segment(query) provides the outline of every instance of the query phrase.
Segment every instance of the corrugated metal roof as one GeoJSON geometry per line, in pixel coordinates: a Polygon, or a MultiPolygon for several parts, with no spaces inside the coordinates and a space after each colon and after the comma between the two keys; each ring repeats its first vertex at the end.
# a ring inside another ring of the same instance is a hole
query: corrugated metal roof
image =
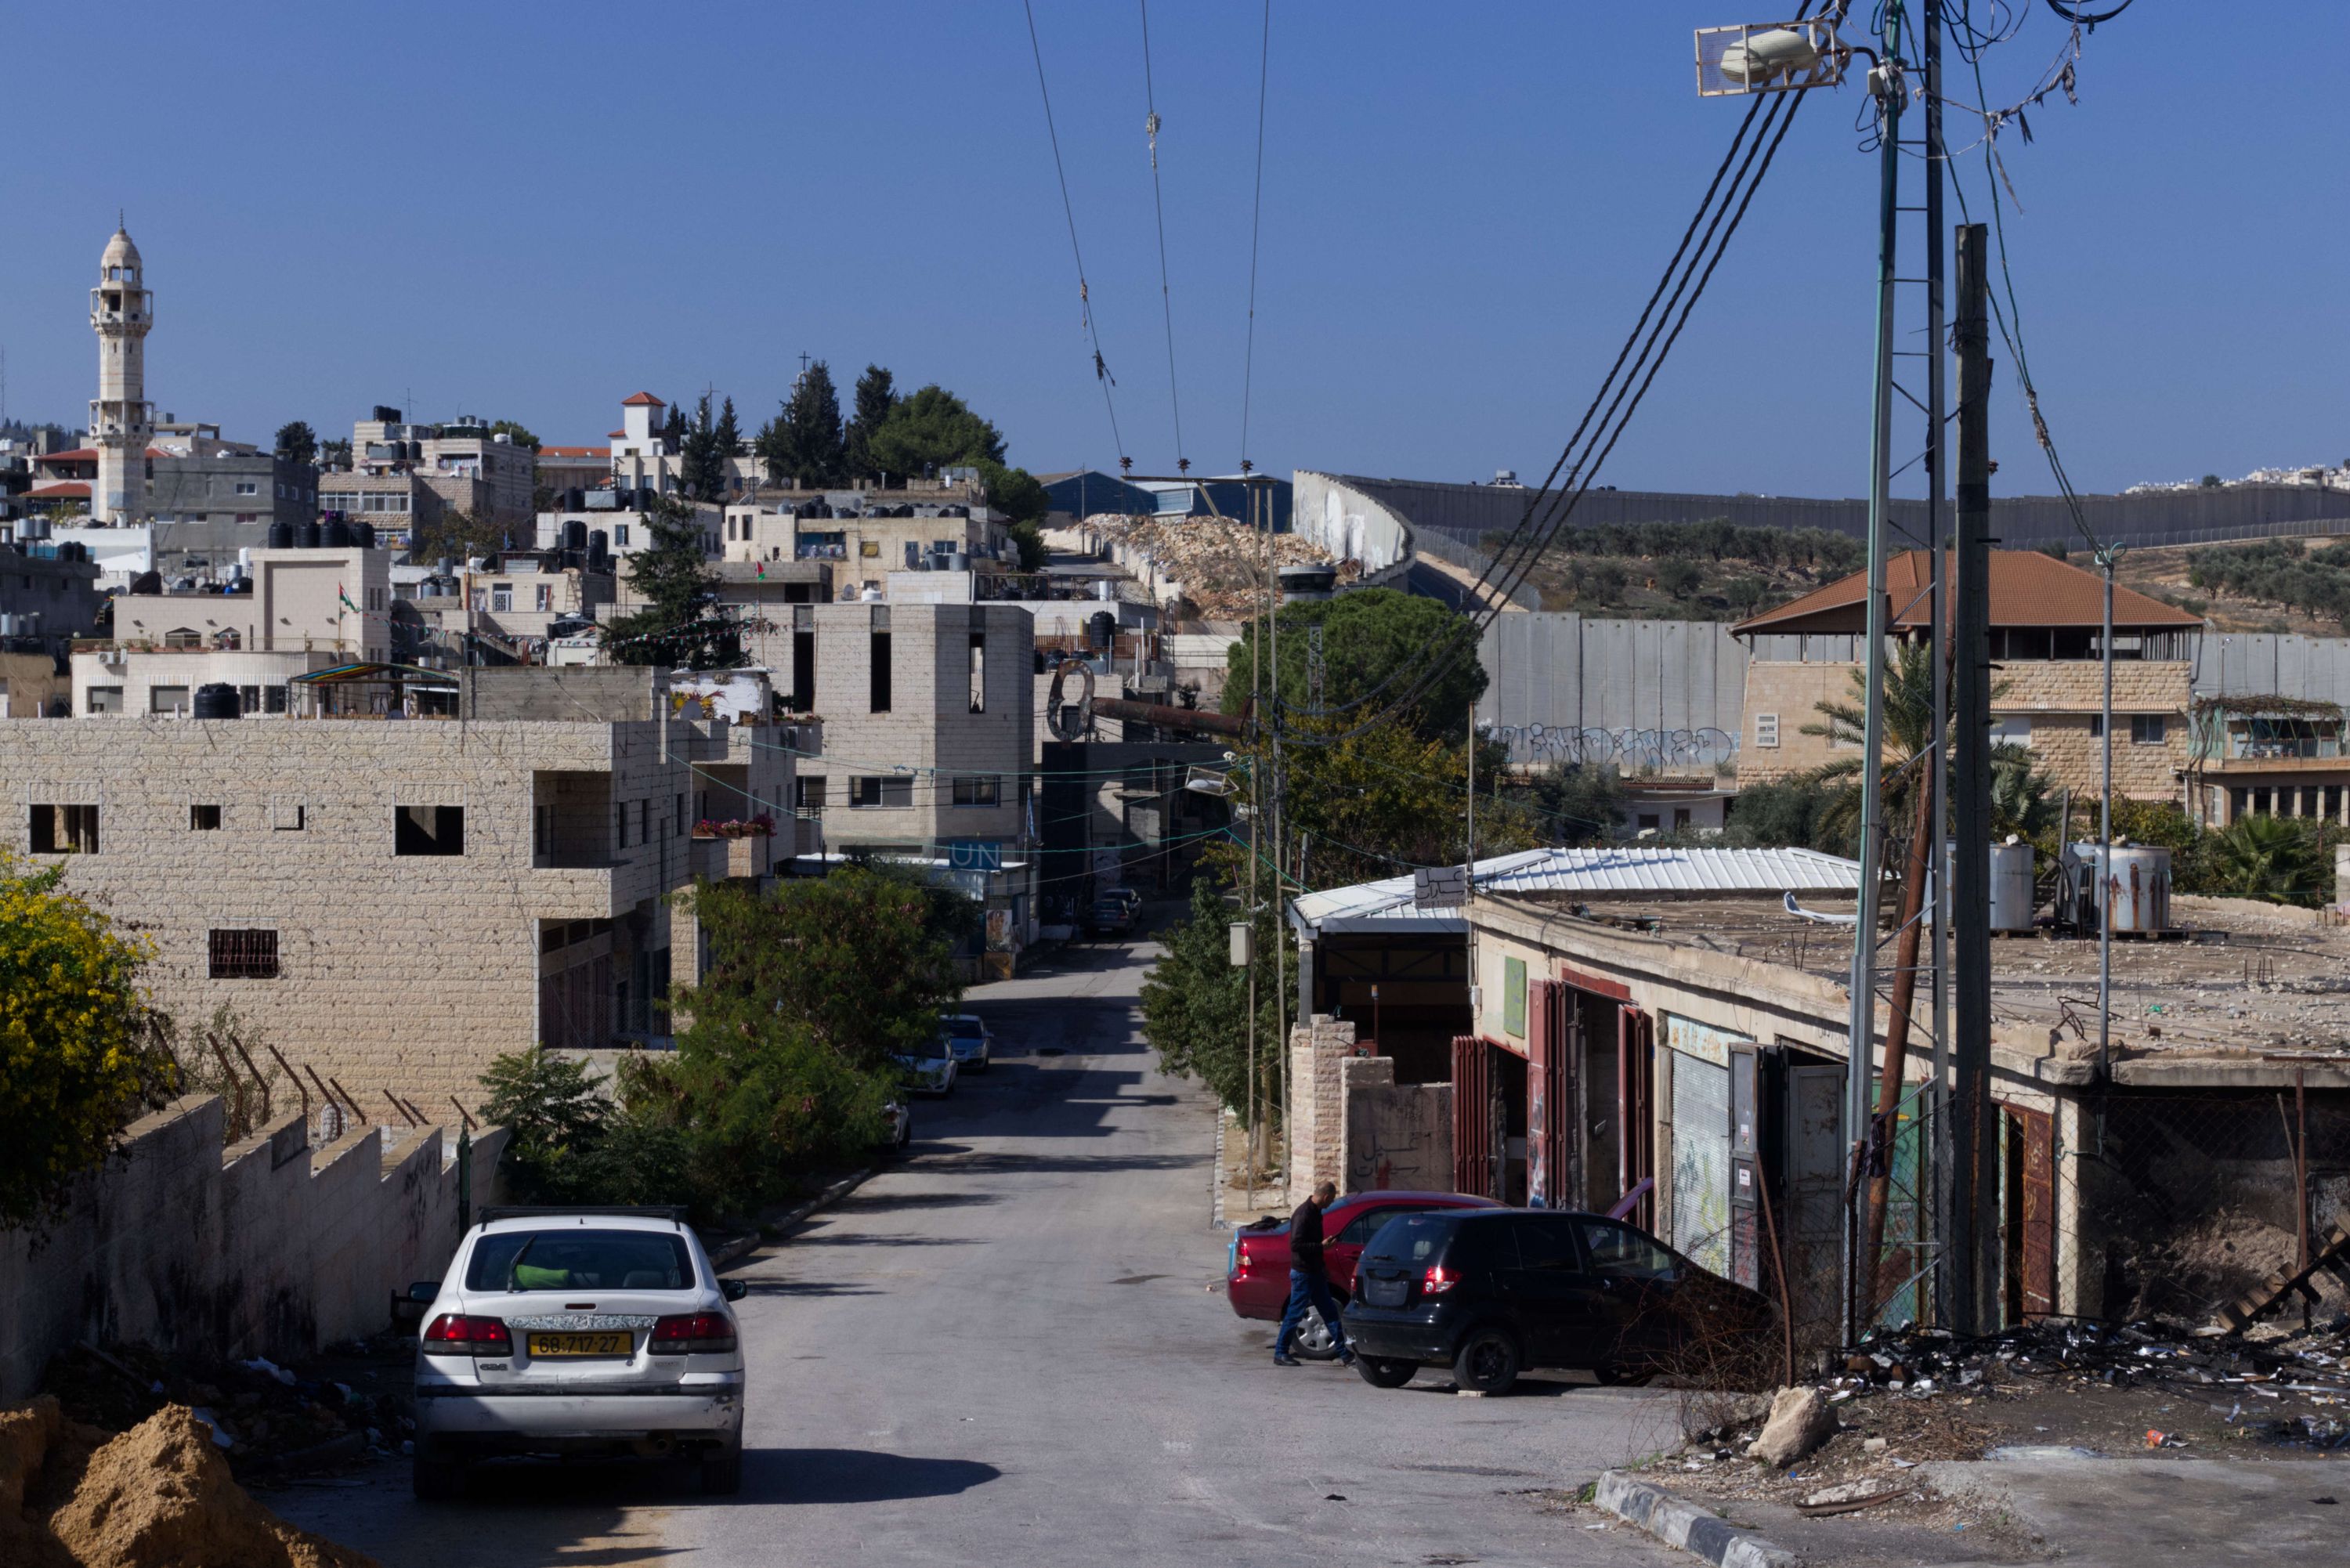
{"type": "MultiPolygon", "coordinates": [[[[1474,869],[1479,890],[1501,896],[1613,896],[1855,892],[1859,885],[1857,862],[1808,849],[1624,846],[1537,849],[1479,861],[1474,869]]],[[[1413,903],[1414,877],[1408,876],[1303,895],[1290,902],[1291,922],[1301,930],[1323,933],[1393,931],[1456,932],[1465,929],[1458,909],[1421,909],[1413,903]]]]}
{"type": "MultiPolygon", "coordinates": [[[[2102,580],[2097,575],[2035,551],[1989,551],[1988,596],[1991,625],[2026,627],[2095,627],[2102,624],[2102,580]]],[[[1860,571],[1735,625],[1735,634],[1794,631],[1847,632],[1861,629],[1866,606],[1866,573],[1860,571]]],[[[1924,628],[1930,615],[1924,590],[1929,562],[1924,552],[1909,550],[1887,562],[1887,595],[1896,628],[1924,628]]],[[[2115,617],[2118,627],[2193,627],[2202,625],[2202,618],[2118,586],[2115,588],[2115,617]]]]}

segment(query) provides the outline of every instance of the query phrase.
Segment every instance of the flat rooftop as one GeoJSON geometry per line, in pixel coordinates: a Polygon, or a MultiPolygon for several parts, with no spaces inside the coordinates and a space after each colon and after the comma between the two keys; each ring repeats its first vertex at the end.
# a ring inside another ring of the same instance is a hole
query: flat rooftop
{"type": "MultiPolygon", "coordinates": [[[[2158,940],[2116,935],[2113,942],[2112,1039],[2116,1060],[2225,1057],[2337,1066],[2350,1060],[2350,930],[2317,910],[2174,894],[2169,903],[2176,930],[2158,940]]],[[[1731,897],[1662,900],[1603,895],[1580,901],[1578,908],[1592,920],[1652,932],[1669,942],[1794,968],[1841,986],[1848,971],[1851,928],[1804,920],[1775,899],[1731,897]]],[[[1994,937],[1991,942],[1993,1027],[2005,1043],[2070,1059],[2095,1042],[2098,945],[2095,938],[2059,938],[2040,934],[1994,937]]],[[[1802,896],[1801,907],[1817,913],[1851,915],[1851,896],[1802,896]]]]}

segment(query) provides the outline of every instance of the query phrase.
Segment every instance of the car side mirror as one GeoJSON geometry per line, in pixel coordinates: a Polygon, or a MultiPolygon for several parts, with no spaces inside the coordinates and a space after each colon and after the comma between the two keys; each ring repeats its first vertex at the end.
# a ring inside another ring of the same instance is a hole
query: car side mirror
{"type": "Polygon", "coordinates": [[[390,1303],[391,1318],[396,1323],[413,1323],[421,1321],[426,1310],[438,1296],[442,1286],[440,1281],[411,1282],[404,1293],[392,1293],[390,1303]]]}
{"type": "Polygon", "coordinates": [[[744,1299],[749,1292],[749,1282],[738,1279],[726,1279],[720,1282],[722,1294],[727,1302],[735,1302],[744,1299]]]}

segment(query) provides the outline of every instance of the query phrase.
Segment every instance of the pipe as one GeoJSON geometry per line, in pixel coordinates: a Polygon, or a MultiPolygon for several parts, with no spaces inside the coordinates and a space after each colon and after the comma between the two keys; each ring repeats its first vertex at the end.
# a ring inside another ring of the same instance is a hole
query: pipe
{"type": "Polygon", "coordinates": [[[1242,716],[1118,699],[1097,699],[1091,706],[1094,715],[1174,729],[1188,729],[1238,737],[1245,733],[1246,720],[1242,716]]]}

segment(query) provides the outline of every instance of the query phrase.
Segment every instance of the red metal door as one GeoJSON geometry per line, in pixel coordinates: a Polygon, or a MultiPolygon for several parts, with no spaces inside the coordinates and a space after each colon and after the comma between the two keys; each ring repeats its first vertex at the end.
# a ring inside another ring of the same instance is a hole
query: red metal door
{"type": "Polygon", "coordinates": [[[1482,1197],[1492,1197],[1492,1163],[1490,1047],[1481,1037],[1459,1036],[1452,1041],[1452,1106],[1454,1179],[1456,1191],[1482,1197]]]}
{"type": "Polygon", "coordinates": [[[2003,1106],[2009,1123],[2011,1189],[2006,1210],[2011,1232],[2005,1251],[2016,1277],[2009,1293],[2012,1303],[2024,1320],[2042,1318],[2054,1313],[2055,1231],[2054,1122],[2049,1113],[2003,1106]]]}

